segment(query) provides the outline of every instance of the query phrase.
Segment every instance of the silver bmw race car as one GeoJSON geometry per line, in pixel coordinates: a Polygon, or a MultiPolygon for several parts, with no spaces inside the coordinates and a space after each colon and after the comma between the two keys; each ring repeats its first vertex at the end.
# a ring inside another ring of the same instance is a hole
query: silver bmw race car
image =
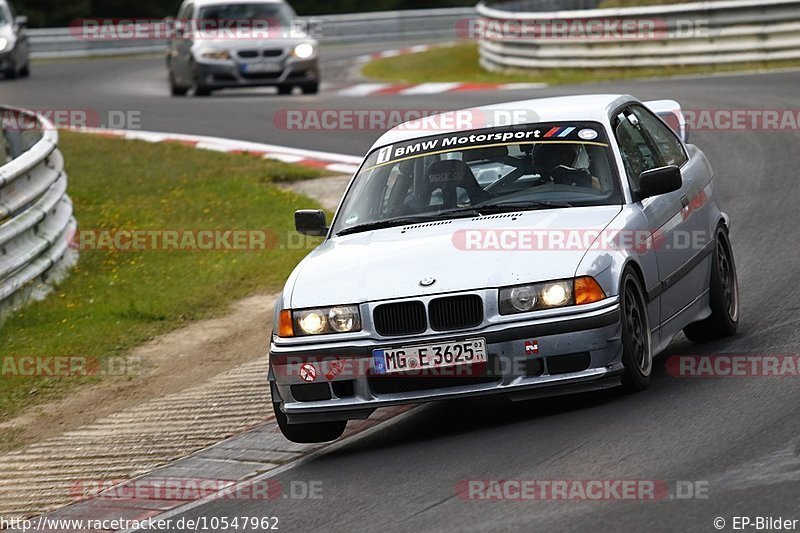
{"type": "Polygon", "coordinates": [[[307,210],[295,213],[297,232],[326,238],[294,269],[277,303],[270,352],[270,384],[275,413],[283,435],[295,442],[323,442],[341,437],[348,419],[366,418],[378,407],[493,394],[524,399],[620,386],[632,392],[647,388],[655,358],[681,330],[694,341],[734,334],[739,320],[738,283],[729,235],[730,220],[716,203],[712,169],[701,149],[687,142],[681,107],[674,101],[643,102],[626,95],[590,95],[513,102],[444,114],[399,126],[385,133],[372,147],[350,184],[329,227],[323,212],[307,210]]]}

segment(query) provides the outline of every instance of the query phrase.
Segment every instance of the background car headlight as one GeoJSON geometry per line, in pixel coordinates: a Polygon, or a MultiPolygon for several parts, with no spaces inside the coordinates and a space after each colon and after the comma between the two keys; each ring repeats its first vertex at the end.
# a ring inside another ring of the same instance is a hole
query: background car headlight
{"type": "Polygon", "coordinates": [[[298,335],[315,335],[333,333],[342,333],[360,331],[361,325],[359,310],[356,305],[344,305],[331,307],[293,311],[292,314],[294,327],[293,334],[298,335]]]}
{"type": "Polygon", "coordinates": [[[293,55],[301,59],[307,59],[311,57],[314,53],[314,46],[309,43],[301,43],[294,48],[293,55]]]}
{"type": "Polygon", "coordinates": [[[228,60],[232,58],[228,50],[205,50],[200,52],[201,58],[215,60],[228,60]]]}
{"type": "Polygon", "coordinates": [[[500,314],[505,315],[523,312],[562,307],[572,305],[581,305],[596,302],[607,297],[594,278],[588,277],[581,277],[576,279],[562,280],[501,288],[499,292],[499,308],[500,314]]]}
{"type": "Polygon", "coordinates": [[[8,45],[8,40],[5,38],[0,37],[0,52],[5,50],[8,45]]]}

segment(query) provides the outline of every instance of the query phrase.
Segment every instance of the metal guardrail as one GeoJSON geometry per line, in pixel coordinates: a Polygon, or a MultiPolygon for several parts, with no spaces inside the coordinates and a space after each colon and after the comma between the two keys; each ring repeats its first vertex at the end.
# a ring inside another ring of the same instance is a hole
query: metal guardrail
{"type": "MultiPolygon", "coordinates": [[[[319,28],[319,41],[327,43],[379,42],[409,39],[434,40],[454,40],[456,36],[456,23],[466,17],[474,17],[474,8],[447,8],[319,16],[301,19],[309,22],[309,27],[319,28]]],[[[79,28],[28,29],[31,42],[32,56],[38,58],[98,56],[163,52],[166,47],[166,39],[84,39],[80,34],[79,28]]],[[[160,35],[167,33],[153,26],[148,26],[160,35]]]]}
{"type": "Polygon", "coordinates": [[[77,260],[77,252],[68,246],[78,226],[73,216],[72,203],[67,194],[67,176],[64,170],[64,160],[58,148],[58,132],[45,118],[21,109],[0,107],[0,245],[0,316],[23,305],[30,300],[42,299],[51,289],[53,284],[61,280],[77,260]]]}
{"type": "Polygon", "coordinates": [[[586,36],[553,39],[551,35],[535,38],[518,38],[500,33],[486,34],[479,42],[481,66],[489,70],[571,68],[613,68],[703,65],[800,59],[800,0],[731,0],[629,8],[581,9],[554,12],[532,11],[519,11],[526,3],[519,0],[512,3],[489,5],[481,3],[475,8],[487,27],[521,23],[533,27],[555,20],[577,23],[595,20],[654,21],[656,29],[651,36],[640,39],[586,36]]]}

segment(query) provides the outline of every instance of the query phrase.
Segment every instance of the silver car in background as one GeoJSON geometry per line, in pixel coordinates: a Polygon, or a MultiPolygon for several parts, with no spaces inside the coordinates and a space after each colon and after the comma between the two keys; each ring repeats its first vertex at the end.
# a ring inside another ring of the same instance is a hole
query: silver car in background
{"type": "Polygon", "coordinates": [[[28,18],[23,16],[17,16],[11,4],[5,0],[0,0],[0,70],[6,79],[14,79],[18,77],[27,77],[30,73],[30,59],[29,42],[27,32],[28,18]]]}
{"type": "Polygon", "coordinates": [[[294,87],[299,87],[304,94],[315,94],[319,91],[318,42],[309,36],[299,24],[292,8],[282,0],[184,0],[176,20],[170,22],[174,27],[168,43],[167,62],[171,92],[173,96],[185,96],[190,90],[197,96],[207,96],[217,89],[244,87],[277,87],[279,94],[290,94],[294,87]]]}
{"type": "Polygon", "coordinates": [[[341,436],[348,419],[366,418],[378,407],[493,394],[525,399],[621,386],[632,393],[649,386],[655,358],[681,330],[694,342],[734,334],[739,320],[739,292],[729,232],[730,222],[716,202],[712,168],[700,148],[687,142],[681,106],[670,100],[643,103],[628,95],[588,95],[513,102],[463,111],[480,125],[456,128],[446,114],[393,128],[376,142],[350,184],[329,228],[322,211],[299,211],[294,215],[298,232],[326,237],[294,270],[276,304],[269,377],[277,424],[288,439],[299,442],[329,441],[341,436]]]}

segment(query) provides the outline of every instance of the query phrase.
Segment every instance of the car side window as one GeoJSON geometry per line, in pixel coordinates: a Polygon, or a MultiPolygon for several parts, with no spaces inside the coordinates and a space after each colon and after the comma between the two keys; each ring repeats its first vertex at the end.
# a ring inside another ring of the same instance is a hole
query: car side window
{"type": "Polygon", "coordinates": [[[633,189],[638,190],[639,186],[639,178],[642,172],[664,166],[660,154],[649,138],[644,132],[640,121],[630,110],[626,110],[619,114],[616,121],[615,134],[620,150],[626,172],[633,189]]]}
{"type": "Polygon", "coordinates": [[[648,110],[640,106],[632,106],[631,111],[638,119],[641,125],[654,142],[665,165],[670,165],[681,166],[689,159],[681,143],[675,133],[659,119],[648,110]]]}

